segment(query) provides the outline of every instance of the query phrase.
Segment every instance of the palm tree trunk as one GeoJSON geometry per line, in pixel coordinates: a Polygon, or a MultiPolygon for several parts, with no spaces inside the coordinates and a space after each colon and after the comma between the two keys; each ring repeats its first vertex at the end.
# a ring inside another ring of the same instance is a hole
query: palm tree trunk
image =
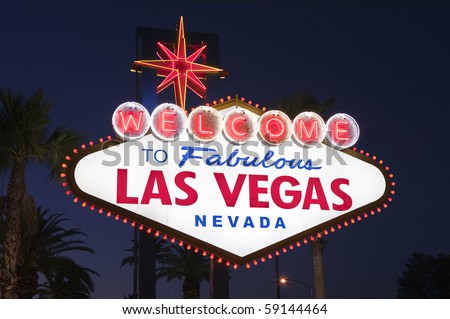
{"type": "Polygon", "coordinates": [[[185,278],[183,285],[183,298],[186,299],[199,299],[200,297],[200,284],[198,281],[192,280],[186,280],[185,278]]]}
{"type": "Polygon", "coordinates": [[[38,289],[39,285],[38,283],[39,279],[37,272],[32,272],[32,273],[25,275],[20,276],[16,284],[16,289],[17,297],[20,299],[32,299],[33,297],[36,293],[38,289]]]}
{"type": "Polygon", "coordinates": [[[6,200],[6,229],[5,238],[3,246],[3,259],[0,271],[1,271],[1,297],[6,299],[17,298],[16,286],[18,279],[18,260],[21,243],[21,204],[26,191],[25,178],[25,161],[21,156],[14,159],[8,186],[6,200]]]}
{"type": "Polygon", "coordinates": [[[325,289],[324,267],[323,266],[323,257],[324,241],[322,238],[318,238],[313,241],[312,245],[313,263],[314,278],[315,294],[315,298],[322,299],[326,298],[325,289]]]}

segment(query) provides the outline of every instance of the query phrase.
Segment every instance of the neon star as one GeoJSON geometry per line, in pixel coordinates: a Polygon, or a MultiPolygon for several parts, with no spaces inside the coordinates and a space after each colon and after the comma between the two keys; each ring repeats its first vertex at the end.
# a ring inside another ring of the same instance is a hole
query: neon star
{"type": "Polygon", "coordinates": [[[173,84],[175,96],[176,104],[185,110],[186,98],[186,92],[188,88],[202,98],[206,95],[206,86],[202,83],[201,79],[205,78],[207,73],[217,73],[223,70],[213,67],[200,64],[195,62],[207,46],[203,46],[187,57],[186,50],[186,41],[184,31],[183,17],[181,15],[180,19],[177,44],[174,53],[160,42],[157,43],[160,50],[157,54],[160,60],[145,60],[133,61],[132,69],[138,70],[142,67],[156,69],[158,75],[166,78],[157,86],[157,94],[173,84]]]}

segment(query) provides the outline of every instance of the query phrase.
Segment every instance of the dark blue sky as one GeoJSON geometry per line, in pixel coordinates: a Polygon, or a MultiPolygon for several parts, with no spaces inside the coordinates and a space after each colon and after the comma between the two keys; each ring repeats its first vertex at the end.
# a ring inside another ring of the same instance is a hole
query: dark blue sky
{"type": "MultiPolygon", "coordinates": [[[[82,1],[71,6],[57,1],[18,1],[2,4],[0,16],[0,87],[11,87],[29,94],[41,87],[54,102],[53,124],[64,123],[86,132],[93,140],[112,134],[111,115],[115,108],[123,102],[135,99],[134,76],[128,69],[135,56],[135,29],[140,26],[175,30],[179,17],[183,14],[186,31],[217,33],[220,38],[221,67],[230,72],[230,76],[222,82],[217,92],[209,92],[210,100],[237,94],[263,105],[301,89],[309,90],[321,99],[336,97],[332,112],[348,112],[358,121],[362,134],[357,146],[384,159],[396,175],[397,193],[391,207],[382,213],[329,236],[325,252],[326,291],[330,298],[393,298],[396,294],[396,282],[408,257],[415,251],[431,254],[450,253],[448,193],[450,176],[446,161],[449,156],[447,137],[450,100],[450,4],[440,0],[427,5],[427,1],[399,1],[374,4],[370,1],[307,1],[135,1],[82,1]]],[[[131,270],[118,267],[133,233],[130,226],[74,205],[59,186],[49,182],[44,169],[31,165],[28,169],[28,189],[45,208],[68,214],[72,221],[70,226],[82,228],[88,235],[87,241],[96,251],[96,255],[79,257],[85,265],[99,271],[94,298],[119,298],[131,292],[131,270]]],[[[248,270],[240,269],[232,275],[231,298],[275,298],[274,263],[269,262],[248,270]]],[[[292,278],[313,284],[310,246],[301,247],[280,257],[281,272],[292,278]]],[[[180,285],[158,283],[158,298],[181,297],[180,285]]],[[[299,285],[282,288],[282,297],[301,298],[308,297],[309,292],[299,285]]],[[[203,286],[203,295],[207,297],[207,287],[203,286]]]]}

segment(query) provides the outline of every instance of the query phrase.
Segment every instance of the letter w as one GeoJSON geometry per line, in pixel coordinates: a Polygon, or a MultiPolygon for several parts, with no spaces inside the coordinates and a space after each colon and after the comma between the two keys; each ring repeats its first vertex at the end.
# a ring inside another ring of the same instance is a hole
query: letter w
{"type": "Polygon", "coordinates": [[[139,132],[141,128],[143,113],[143,111],[139,111],[138,114],[138,118],[137,122],[135,118],[136,114],[132,112],[127,112],[129,113],[125,116],[123,111],[118,111],[122,127],[124,131],[124,132],[128,132],[132,131],[139,132]],[[130,130],[130,125],[132,122],[132,127],[130,130]]]}

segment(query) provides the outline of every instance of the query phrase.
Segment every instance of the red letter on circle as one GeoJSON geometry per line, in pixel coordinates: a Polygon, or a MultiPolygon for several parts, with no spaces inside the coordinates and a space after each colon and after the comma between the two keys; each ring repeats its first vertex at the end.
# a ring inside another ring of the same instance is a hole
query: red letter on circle
{"type": "Polygon", "coordinates": [[[238,129],[239,125],[242,129],[242,123],[244,123],[246,122],[246,118],[242,116],[236,116],[231,122],[231,129],[233,133],[234,134],[239,137],[242,137],[247,135],[247,132],[242,130],[240,130],[238,129]]]}
{"type": "Polygon", "coordinates": [[[332,133],[333,139],[336,143],[337,144],[339,144],[339,142],[343,141],[345,142],[349,140],[348,131],[348,125],[349,125],[348,121],[345,121],[339,120],[334,122],[333,129],[332,133]]]}
{"type": "Polygon", "coordinates": [[[319,136],[318,131],[318,124],[317,120],[313,120],[309,121],[306,124],[303,120],[299,120],[298,123],[296,130],[297,136],[298,136],[300,140],[310,141],[315,140],[313,141],[317,141],[319,136]]]}
{"type": "Polygon", "coordinates": [[[259,133],[262,139],[266,142],[273,145],[278,145],[284,142],[291,136],[292,132],[292,124],[288,116],[284,113],[280,111],[269,111],[264,114],[260,117],[258,121],[259,129],[259,133]]]}
{"type": "Polygon", "coordinates": [[[283,121],[281,119],[273,117],[266,122],[266,126],[265,128],[269,135],[269,137],[271,141],[275,141],[284,134],[285,130],[285,125],[283,121]]]}
{"type": "Polygon", "coordinates": [[[125,119],[124,111],[120,110],[118,112],[120,119],[121,126],[123,130],[123,133],[128,132],[139,132],[142,126],[142,123],[143,111],[139,111],[138,114],[138,119],[135,118],[136,114],[133,112],[128,112],[127,117],[127,119],[125,119]],[[131,122],[132,123],[132,127],[130,129],[130,127],[131,122]]]}
{"type": "Polygon", "coordinates": [[[160,133],[166,136],[173,136],[177,130],[176,131],[175,120],[176,113],[172,111],[162,111],[159,115],[159,121],[158,125],[160,133]]]}
{"type": "Polygon", "coordinates": [[[198,135],[202,136],[200,135],[212,136],[214,133],[210,128],[204,127],[204,119],[202,114],[198,114],[197,117],[197,125],[196,127],[198,135]]]}

